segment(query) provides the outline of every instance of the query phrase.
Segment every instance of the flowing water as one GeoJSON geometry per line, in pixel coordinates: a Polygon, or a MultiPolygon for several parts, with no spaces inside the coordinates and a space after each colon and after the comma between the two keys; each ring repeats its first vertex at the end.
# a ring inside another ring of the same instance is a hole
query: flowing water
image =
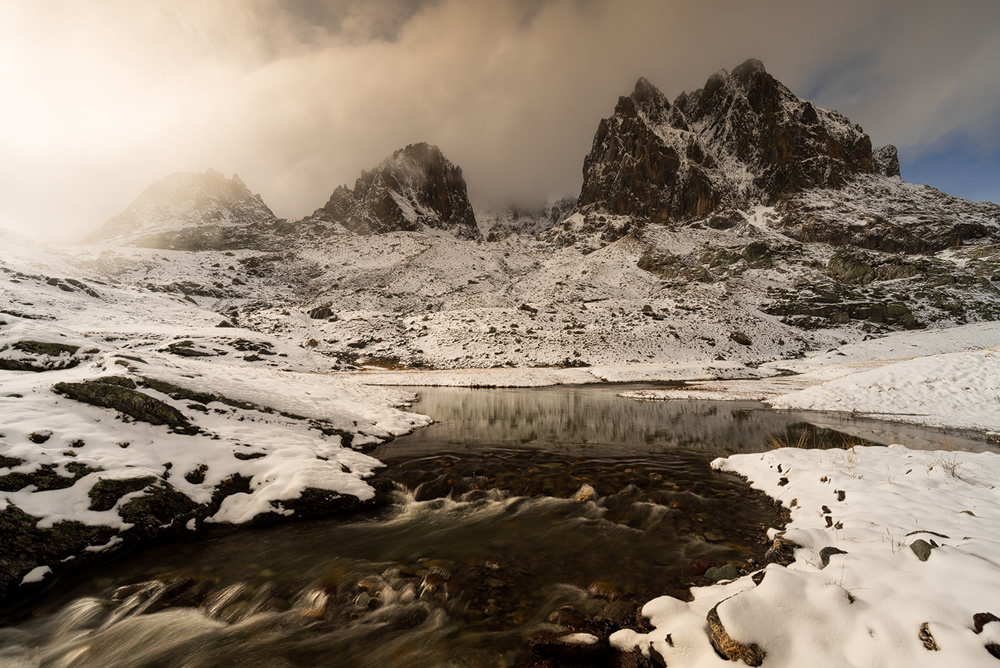
{"type": "MultiPolygon", "coordinates": [[[[829,446],[878,433],[914,445],[933,445],[938,433],[855,421],[836,426],[829,417],[772,412],[750,402],[696,402],[644,403],[617,398],[618,387],[525,390],[424,390],[415,410],[435,416],[439,424],[384,445],[374,454],[388,464],[375,481],[387,504],[354,516],[230,532],[152,548],[82,572],[73,583],[64,583],[25,621],[0,629],[0,666],[514,666],[529,661],[528,642],[540,634],[570,629],[604,636],[621,627],[643,629],[640,604],[660,594],[687,597],[690,585],[706,584],[705,569],[730,563],[747,572],[763,561],[765,528],[783,522],[778,509],[735,477],[713,472],[708,465],[713,456],[766,449],[775,439],[796,442],[803,433],[829,446]]],[[[950,438],[950,446],[983,449],[986,445],[950,438]]]]}

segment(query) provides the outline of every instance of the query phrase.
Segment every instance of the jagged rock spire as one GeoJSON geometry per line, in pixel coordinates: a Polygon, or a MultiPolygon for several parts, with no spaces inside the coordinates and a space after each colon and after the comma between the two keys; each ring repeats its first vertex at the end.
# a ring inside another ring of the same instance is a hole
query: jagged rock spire
{"type": "Polygon", "coordinates": [[[661,92],[647,80],[640,77],[631,96],[620,98],[613,115],[600,122],[590,154],[585,159],[580,206],[613,214],[637,216],[654,222],[679,221],[706,216],[719,208],[744,208],[756,203],[772,203],[783,195],[814,187],[840,187],[854,175],[876,173],[876,165],[869,136],[838,112],[821,109],[798,97],[768,73],[760,61],[750,59],[729,72],[723,70],[711,76],[702,89],[678,95],[672,106],[661,92]]]}
{"type": "Polygon", "coordinates": [[[479,239],[480,235],[461,169],[446,159],[438,147],[418,142],[398,150],[373,170],[362,172],[353,189],[343,186],[338,187],[324,206],[313,214],[314,219],[342,224],[348,230],[361,234],[372,234],[396,231],[414,231],[426,227],[448,231],[460,238],[479,239]]]}

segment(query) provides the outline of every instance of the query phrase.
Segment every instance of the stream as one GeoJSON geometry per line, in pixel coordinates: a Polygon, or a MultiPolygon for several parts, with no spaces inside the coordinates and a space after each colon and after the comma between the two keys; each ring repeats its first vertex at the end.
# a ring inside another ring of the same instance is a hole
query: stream
{"type": "Polygon", "coordinates": [[[619,628],[644,629],[641,604],[663,593],[688,599],[690,586],[710,584],[707,569],[731,565],[739,572],[755,571],[764,561],[766,529],[784,522],[776,505],[735,477],[710,470],[713,457],[801,443],[814,447],[847,447],[865,440],[926,448],[993,449],[983,442],[918,428],[827,415],[770,411],[757,402],[638,402],[616,396],[625,386],[575,386],[503,390],[421,388],[413,410],[434,416],[436,425],[380,446],[373,454],[387,464],[373,481],[385,503],[352,516],[216,533],[146,549],[85,569],[48,596],[23,621],[0,629],[0,666],[90,667],[327,666],[557,666],[566,650],[544,639],[569,630],[605,637],[619,628]]]}

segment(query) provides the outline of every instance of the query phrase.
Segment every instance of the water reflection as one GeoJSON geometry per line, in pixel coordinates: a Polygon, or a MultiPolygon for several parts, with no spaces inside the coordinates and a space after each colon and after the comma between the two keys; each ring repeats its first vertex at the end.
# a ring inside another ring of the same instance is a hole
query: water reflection
{"type": "Polygon", "coordinates": [[[451,450],[475,450],[487,445],[561,451],[582,451],[599,456],[656,453],[679,449],[695,450],[716,456],[773,449],[775,441],[788,445],[797,443],[805,430],[807,445],[829,447],[854,444],[860,440],[881,444],[900,443],[918,449],[996,450],[995,446],[973,436],[827,413],[774,411],[759,402],[743,401],[726,402],[687,400],[650,402],[621,398],[618,393],[634,387],[614,385],[506,389],[412,388],[421,396],[413,410],[432,416],[437,424],[377,448],[373,454],[381,459],[451,450]]]}

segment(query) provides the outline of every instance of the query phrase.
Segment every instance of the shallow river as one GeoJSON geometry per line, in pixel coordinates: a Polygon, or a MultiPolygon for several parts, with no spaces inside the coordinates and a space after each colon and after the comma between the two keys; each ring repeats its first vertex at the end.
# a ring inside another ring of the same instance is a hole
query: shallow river
{"type": "Polygon", "coordinates": [[[765,528],[783,521],[774,506],[734,477],[713,472],[707,465],[715,456],[764,450],[776,443],[831,447],[867,440],[982,450],[985,444],[924,430],[810,414],[776,413],[751,402],[638,402],[617,397],[622,385],[505,390],[423,389],[415,409],[439,420],[434,426],[381,446],[373,453],[388,464],[377,480],[387,505],[355,516],[223,533],[149,549],[79,573],[74,582],[64,582],[25,620],[0,630],[0,666],[514,666],[532,659],[527,645],[535,637],[535,653],[546,656],[539,634],[574,629],[604,636],[620,627],[642,629],[641,603],[663,593],[686,598],[690,585],[707,584],[705,569],[728,564],[750,571],[763,560],[765,528]]]}

